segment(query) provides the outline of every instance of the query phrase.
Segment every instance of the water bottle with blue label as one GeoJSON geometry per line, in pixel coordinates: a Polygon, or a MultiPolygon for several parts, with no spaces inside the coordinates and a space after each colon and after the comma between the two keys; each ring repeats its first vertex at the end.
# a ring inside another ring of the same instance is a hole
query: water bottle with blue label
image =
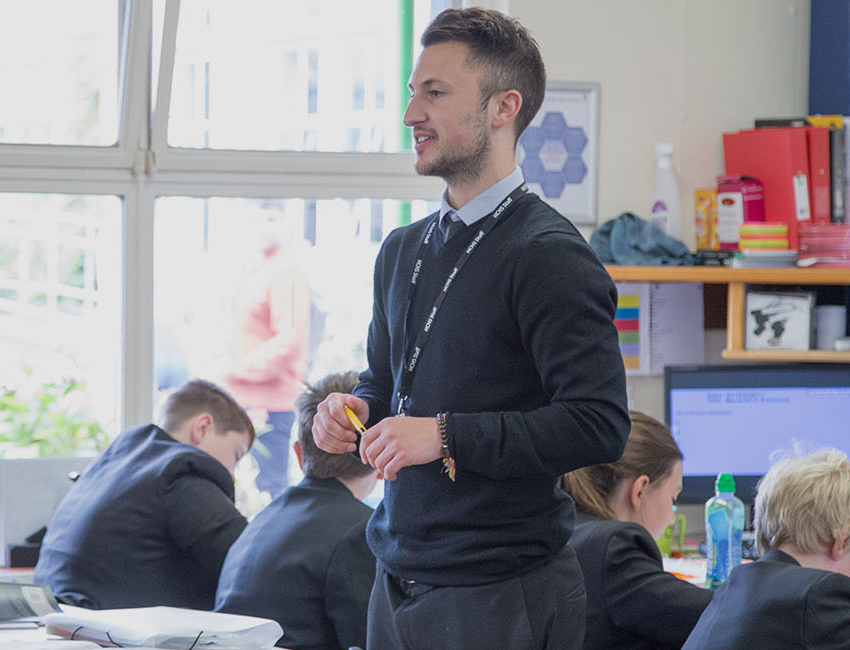
{"type": "Polygon", "coordinates": [[[727,473],[720,473],[715,484],[715,496],[707,501],[705,507],[705,516],[707,563],[706,579],[707,587],[714,590],[727,579],[732,569],[741,563],[742,553],[742,540],[744,524],[744,506],[742,501],[735,496],[735,484],[733,476],[727,473]]]}

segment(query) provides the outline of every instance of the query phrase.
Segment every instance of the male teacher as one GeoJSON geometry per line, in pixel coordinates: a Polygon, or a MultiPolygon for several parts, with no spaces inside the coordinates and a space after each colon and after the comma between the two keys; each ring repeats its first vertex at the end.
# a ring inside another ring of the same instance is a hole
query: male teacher
{"type": "Polygon", "coordinates": [[[352,395],[333,393],[320,404],[312,432],[319,447],[335,454],[355,451],[387,479],[385,495],[367,527],[367,538],[379,565],[369,605],[367,649],[580,649],[584,632],[585,592],[575,554],[566,544],[573,527],[574,503],[556,485],[559,475],[581,466],[617,460],[629,433],[624,370],[615,327],[616,289],[598,259],[572,224],[528,190],[515,160],[516,142],[541,105],[545,87],[545,69],[536,42],[518,22],[496,11],[473,8],[441,12],[422,34],[423,51],[410,79],[411,97],[404,118],[415,142],[417,173],[441,177],[447,183],[439,213],[389,234],[375,265],[373,316],[368,335],[368,365],[352,395]],[[343,406],[348,405],[368,427],[359,442],[343,406]]]}

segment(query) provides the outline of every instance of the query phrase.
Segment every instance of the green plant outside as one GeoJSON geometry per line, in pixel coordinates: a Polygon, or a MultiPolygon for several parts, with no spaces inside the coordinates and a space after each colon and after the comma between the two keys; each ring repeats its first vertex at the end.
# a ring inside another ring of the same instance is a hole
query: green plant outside
{"type": "Polygon", "coordinates": [[[14,390],[5,390],[0,397],[0,447],[8,446],[24,449],[37,449],[37,456],[71,456],[97,453],[106,448],[110,441],[101,424],[84,412],[72,406],[69,396],[76,391],[82,390],[82,383],[73,379],[60,382],[47,382],[29,398],[21,396],[14,390]]]}

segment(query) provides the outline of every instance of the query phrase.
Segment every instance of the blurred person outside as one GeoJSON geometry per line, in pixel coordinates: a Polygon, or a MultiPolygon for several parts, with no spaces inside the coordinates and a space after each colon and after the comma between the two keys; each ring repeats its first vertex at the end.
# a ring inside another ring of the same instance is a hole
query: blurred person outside
{"type": "Polygon", "coordinates": [[[310,361],[311,289],[307,278],[290,253],[290,238],[283,230],[281,221],[261,217],[256,234],[258,262],[243,282],[236,287],[229,366],[226,371],[226,385],[235,398],[248,409],[266,411],[268,431],[261,431],[252,453],[258,464],[257,489],[270,493],[273,500],[288,486],[290,434],[295,418],[295,401],[304,389],[304,381],[310,361]]]}

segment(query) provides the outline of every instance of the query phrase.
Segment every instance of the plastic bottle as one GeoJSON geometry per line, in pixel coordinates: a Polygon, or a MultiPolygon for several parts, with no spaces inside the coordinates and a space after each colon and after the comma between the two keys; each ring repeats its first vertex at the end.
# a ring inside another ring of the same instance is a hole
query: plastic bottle
{"type": "Polygon", "coordinates": [[[732,532],[732,543],[731,545],[732,559],[731,569],[741,564],[742,560],[743,542],[743,536],[745,521],[745,509],[743,501],[734,495],[734,479],[732,479],[732,492],[733,509],[732,532]]]}
{"type": "Polygon", "coordinates": [[[669,143],[657,143],[655,148],[656,158],[656,168],[655,191],[650,218],[650,222],[669,235],[678,239],[682,240],[682,228],[678,189],[672,165],[673,144],[669,143]]]}
{"type": "Polygon", "coordinates": [[[744,506],[742,501],[734,495],[735,483],[731,474],[722,473],[717,476],[715,487],[715,496],[706,501],[705,510],[706,544],[707,558],[706,584],[708,588],[715,589],[727,579],[732,569],[741,563],[742,553],[742,541],[744,522],[744,506]]]}

